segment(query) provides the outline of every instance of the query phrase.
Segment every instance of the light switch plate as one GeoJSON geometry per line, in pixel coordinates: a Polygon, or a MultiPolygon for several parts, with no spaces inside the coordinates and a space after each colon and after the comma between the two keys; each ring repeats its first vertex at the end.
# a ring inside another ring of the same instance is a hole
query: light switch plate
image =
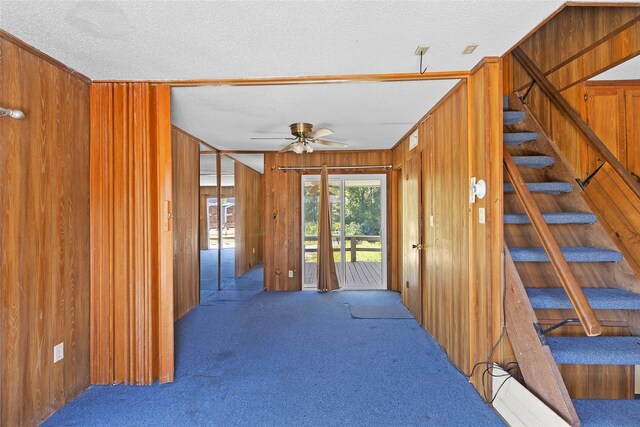
{"type": "Polygon", "coordinates": [[[433,227],[434,227],[434,215],[430,215],[430,226],[433,227]]]}
{"type": "Polygon", "coordinates": [[[64,343],[60,343],[55,346],[54,345],[53,356],[53,363],[56,363],[64,358],[64,343]]]}
{"type": "Polygon", "coordinates": [[[484,224],[486,223],[486,219],[485,208],[479,208],[479,222],[480,224],[484,224]]]}
{"type": "Polygon", "coordinates": [[[288,272],[288,276],[289,278],[293,278],[294,276],[294,272],[293,270],[289,270],[288,272]]]}

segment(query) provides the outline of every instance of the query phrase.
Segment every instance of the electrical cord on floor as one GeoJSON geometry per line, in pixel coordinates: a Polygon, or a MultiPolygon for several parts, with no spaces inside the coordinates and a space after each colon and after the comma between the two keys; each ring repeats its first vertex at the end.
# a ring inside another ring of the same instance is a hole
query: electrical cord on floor
{"type": "Polygon", "coordinates": [[[471,378],[474,374],[476,369],[480,366],[484,365],[485,367],[481,377],[482,387],[482,393],[485,400],[492,404],[499,392],[506,382],[512,377],[520,379],[524,379],[519,375],[512,375],[509,371],[517,368],[507,368],[513,364],[518,365],[518,362],[514,361],[508,362],[505,367],[505,374],[499,374],[497,375],[492,372],[494,363],[491,360],[500,343],[504,338],[506,331],[506,281],[503,281],[502,296],[502,325],[500,335],[488,354],[487,360],[476,363],[469,374],[464,372],[452,361],[447,352],[441,344],[440,347],[447,356],[449,361],[455,369],[467,378],[471,378]],[[492,399],[488,401],[487,391],[485,383],[485,378],[488,373],[492,377],[507,377],[494,393],[492,399]]]}

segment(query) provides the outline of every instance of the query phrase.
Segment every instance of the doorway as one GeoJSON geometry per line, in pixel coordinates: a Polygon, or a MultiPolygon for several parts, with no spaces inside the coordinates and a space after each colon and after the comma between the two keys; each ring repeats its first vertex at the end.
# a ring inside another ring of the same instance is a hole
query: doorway
{"type": "Polygon", "coordinates": [[[402,180],[402,244],[401,248],[402,260],[402,294],[403,302],[412,314],[418,323],[422,324],[421,256],[423,248],[420,229],[422,224],[421,181],[421,174],[422,164],[420,151],[416,153],[407,161],[402,180]]]}
{"type": "MultiPolygon", "coordinates": [[[[331,225],[333,250],[339,284],[342,289],[351,290],[374,290],[387,289],[386,270],[386,175],[381,174],[373,175],[330,175],[329,186],[332,221],[331,225]]],[[[318,214],[320,175],[303,175],[302,180],[302,213],[303,235],[302,239],[304,272],[303,277],[303,289],[317,289],[317,258],[318,214]]]]}

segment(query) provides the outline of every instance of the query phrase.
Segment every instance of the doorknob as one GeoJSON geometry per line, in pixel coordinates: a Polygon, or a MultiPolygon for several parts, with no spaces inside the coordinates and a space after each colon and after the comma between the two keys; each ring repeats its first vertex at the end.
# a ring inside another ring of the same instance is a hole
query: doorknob
{"type": "Polygon", "coordinates": [[[412,248],[415,249],[421,250],[423,248],[422,244],[412,244],[412,248]]]}

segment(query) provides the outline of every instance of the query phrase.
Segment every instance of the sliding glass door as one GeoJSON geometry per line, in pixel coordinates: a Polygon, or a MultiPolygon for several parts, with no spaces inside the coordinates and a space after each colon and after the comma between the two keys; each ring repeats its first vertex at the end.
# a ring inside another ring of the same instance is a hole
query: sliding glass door
{"type": "MultiPolygon", "coordinates": [[[[342,289],[356,290],[386,289],[386,217],[385,213],[386,201],[386,175],[331,175],[329,181],[332,218],[332,237],[334,256],[339,282],[342,289]]],[[[304,289],[315,289],[317,285],[317,243],[319,191],[320,177],[316,175],[304,175],[302,179],[302,193],[303,253],[303,263],[304,267],[303,284],[304,289]]]]}

